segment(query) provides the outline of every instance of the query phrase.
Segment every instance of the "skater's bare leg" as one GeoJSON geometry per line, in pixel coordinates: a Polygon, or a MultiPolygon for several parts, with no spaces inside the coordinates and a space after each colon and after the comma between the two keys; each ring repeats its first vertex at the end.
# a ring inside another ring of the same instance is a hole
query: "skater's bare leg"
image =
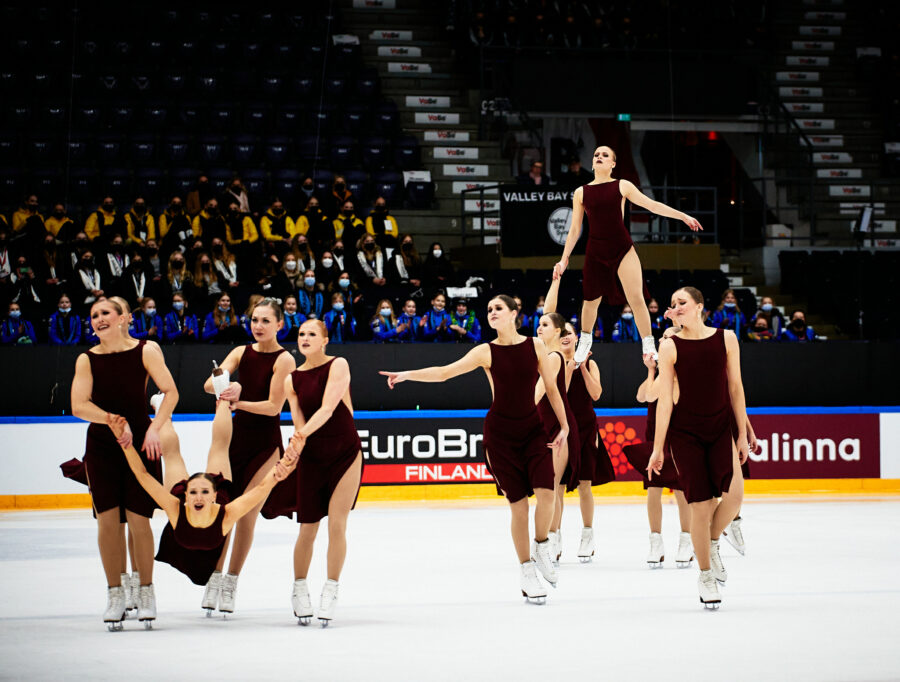
{"type": "Polygon", "coordinates": [[[511,533],[513,542],[518,559],[520,563],[524,563],[530,560],[529,506],[528,498],[526,497],[514,503],[510,503],[511,519],[511,533]]]}
{"type": "Polygon", "coordinates": [[[717,503],[715,499],[690,504],[691,512],[691,535],[696,559],[700,570],[709,570],[710,566],[710,522],[717,503]]]}
{"type": "Polygon", "coordinates": [[[213,421],[212,438],[208,456],[206,471],[212,474],[222,474],[227,480],[231,480],[232,475],[229,456],[229,449],[233,432],[232,415],[229,403],[225,401],[217,401],[215,416],[213,421]]]}
{"type": "Polygon", "coordinates": [[[154,542],[149,519],[126,509],[126,517],[130,533],[133,539],[134,549],[133,560],[140,575],[141,585],[148,585],[152,583],[154,558],[154,542]]]}
{"type": "Polygon", "coordinates": [[[559,491],[561,480],[568,462],[568,445],[564,442],[561,447],[557,448],[553,453],[554,477],[554,509],[551,521],[550,529],[554,531],[559,529],[561,523],[563,499],[559,491]]]}
{"type": "Polygon", "coordinates": [[[739,511],[743,500],[744,484],[736,448],[733,445],[733,477],[728,491],[724,492],[712,518],[710,531],[711,539],[718,539],[727,526],[731,523],[739,511]]]}
{"type": "MultiPolygon", "coordinates": [[[[593,334],[593,330],[597,319],[599,305],[601,301],[601,297],[590,301],[585,300],[583,303],[580,321],[581,325],[581,331],[585,333],[593,334]]],[[[649,312],[648,319],[649,321],[649,312]]]]}
{"type": "Polygon", "coordinates": [[[690,532],[691,517],[690,514],[690,506],[687,502],[683,492],[679,490],[673,490],[678,507],[679,519],[682,532],[690,532]]]}
{"type": "Polygon", "coordinates": [[[553,518],[551,524],[551,531],[559,531],[561,525],[561,521],[564,508],[564,497],[566,488],[565,485],[558,485],[556,491],[553,518]]]}
{"type": "Polygon", "coordinates": [[[633,246],[620,263],[618,270],[618,276],[629,305],[632,309],[635,323],[642,338],[652,335],[652,331],[649,312],[644,297],[643,288],[644,284],[641,263],[633,246]]]}
{"type": "Polygon", "coordinates": [[[360,451],[355,462],[344,474],[333,492],[328,508],[328,531],[329,535],[327,559],[327,578],[338,582],[345,559],[347,549],[346,536],[347,520],[358,491],[360,483],[362,466],[362,454],[360,451]]]}
{"type": "Polygon", "coordinates": [[[579,481],[578,489],[579,503],[584,527],[589,528],[593,526],[594,509],[595,505],[590,480],[579,481]]]}
{"type": "Polygon", "coordinates": [[[134,552],[133,539],[130,533],[127,529],[127,523],[120,523],[121,536],[120,541],[127,550],[123,552],[122,572],[126,572],[129,561],[130,559],[131,571],[133,572],[137,570],[134,560],[134,552]]]}
{"type": "Polygon", "coordinates": [[[226,536],[220,556],[216,566],[215,571],[222,572],[224,567],[225,561],[228,554],[229,547],[231,542],[232,535],[235,533],[233,528],[226,536]]]}
{"type": "Polygon", "coordinates": [[[159,429],[159,434],[162,451],[164,476],[163,484],[167,491],[181,481],[186,480],[189,475],[186,469],[180,450],[180,441],[171,421],[167,420],[159,429]]]}
{"type": "Polygon", "coordinates": [[[120,521],[120,512],[119,507],[114,508],[97,514],[98,532],[98,546],[105,575],[109,587],[114,587],[121,584],[121,575],[126,564],[125,547],[125,542],[120,521]]]}
{"type": "Polygon", "coordinates": [[[661,502],[663,489],[658,487],[651,487],[647,489],[647,511],[649,524],[651,532],[656,533],[661,533],[662,515],[662,504],[661,502]]]}
{"type": "MultiPolygon", "coordinates": [[[[248,555],[253,542],[255,527],[259,514],[265,502],[263,499],[254,509],[238,520],[234,527],[234,537],[228,572],[233,575],[239,575],[248,555]]],[[[279,451],[275,450],[266,462],[262,465],[248,484],[246,489],[251,489],[260,483],[269,473],[271,469],[280,457],[279,451]]]]}
{"type": "Polygon", "coordinates": [[[536,499],[535,516],[534,520],[535,530],[534,539],[541,543],[547,539],[553,514],[555,499],[555,495],[554,490],[539,488],[534,490],[536,499]]]}
{"type": "Polygon", "coordinates": [[[314,523],[301,523],[298,535],[295,545],[293,558],[295,579],[304,579],[307,577],[309,568],[313,554],[314,543],[319,527],[319,522],[314,523]]]}

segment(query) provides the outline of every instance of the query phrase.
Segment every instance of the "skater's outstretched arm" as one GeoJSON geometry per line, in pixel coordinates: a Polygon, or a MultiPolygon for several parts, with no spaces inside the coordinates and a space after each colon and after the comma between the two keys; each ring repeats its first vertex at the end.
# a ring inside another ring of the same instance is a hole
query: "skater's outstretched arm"
{"type": "Polygon", "coordinates": [[[141,448],[151,461],[159,459],[162,455],[162,446],[160,441],[159,430],[164,423],[171,418],[172,413],[179,400],[179,395],[176,384],[165,362],[163,354],[160,348],[155,342],[150,341],[145,344],[142,355],[143,365],[160,392],[164,393],[164,399],[157,409],[156,416],[148,428],[141,448]]]}
{"type": "MultiPolygon", "coordinates": [[[[233,409],[261,415],[274,416],[279,415],[284,405],[285,399],[284,388],[285,380],[296,368],[296,363],[291,353],[281,353],[275,362],[272,379],[270,381],[270,391],[267,400],[250,402],[238,400],[232,400],[233,409]]],[[[224,391],[221,397],[225,397],[224,391]]]]}
{"type": "Polygon", "coordinates": [[[287,478],[295,468],[303,447],[303,439],[292,438],[282,458],[273,466],[265,477],[255,486],[225,506],[225,515],[223,521],[223,535],[227,535],[239,519],[254,509],[267,498],[273,487],[279,482],[287,478]]]}
{"type": "Polygon", "coordinates": [[[584,210],[582,200],[583,190],[580,186],[573,194],[573,200],[572,219],[561,259],[554,267],[554,276],[557,277],[561,276],[567,267],[572,252],[581,235],[583,222],[584,210]]]}
{"type": "Polygon", "coordinates": [[[590,360],[591,353],[589,351],[587,360],[576,370],[581,372],[585,385],[592,401],[598,400],[602,393],[602,387],[600,379],[599,367],[595,361],[590,360]]]}
{"type": "Polygon", "coordinates": [[[556,377],[552,370],[544,343],[539,339],[534,339],[534,345],[538,360],[538,369],[544,384],[547,395],[554,413],[561,428],[556,438],[548,446],[554,448],[560,447],[567,439],[569,428],[563,403],[556,382],[556,377]]]}
{"type": "Polygon", "coordinates": [[[410,370],[398,372],[380,371],[381,375],[386,376],[389,388],[393,389],[395,385],[404,381],[413,381],[435,383],[443,382],[454,377],[464,374],[479,368],[490,368],[490,349],[487,344],[482,344],[475,347],[464,356],[450,365],[430,367],[417,370],[410,370]]]}
{"type": "MultiPolygon", "coordinates": [[[[305,439],[328,421],[348,390],[351,379],[349,365],[346,359],[338,357],[331,364],[327,381],[320,407],[313,413],[297,431],[297,435],[305,439]]],[[[294,404],[291,405],[293,415],[294,404]]]]}
{"type": "MultiPolygon", "coordinates": [[[[177,523],[180,500],[169,492],[152,476],[148,472],[138,453],[132,444],[122,448],[129,466],[139,483],[157,504],[163,509],[173,526],[177,523]]],[[[107,424],[117,439],[121,436],[127,426],[127,422],[124,417],[110,413],[107,418],[107,424]]]]}
{"type": "Polygon", "coordinates": [[[559,295],[559,291],[561,280],[561,275],[558,275],[554,267],[554,273],[547,293],[545,297],[544,306],[544,314],[557,312],[559,295]]]}
{"type": "Polygon", "coordinates": [[[697,231],[703,229],[699,222],[694,218],[682,212],[672,208],[658,201],[652,200],[637,189],[634,184],[626,180],[620,180],[620,191],[623,197],[635,204],[655,214],[662,216],[680,220],[686,223],[692,231],[697,231]]]}
{"type": "Polygon", "coordinates": [[[733,411],[739,431],[736,443],[741,463],[746,462],[749,452],[747,428],[748,420],[744,390],[742,383],[740,364],[740,351],[737,336],[731,330],[724,330],[727,359],[727,364],[726,368],[728,380],[728,387],[733,411]]]}
{"type": "Polygon", "coordinates": [[[653,452],[647,466],[648,479],[652,479],[653,472],[659,473],[662,469],[663,459],[663,451],[673,407],[673,398],[675,371],[674,367],[677,358],[677,354],[674,341],[670,339],[663,339],[659,349],[659,359],[658,398],[654,447],[653,452]]]}

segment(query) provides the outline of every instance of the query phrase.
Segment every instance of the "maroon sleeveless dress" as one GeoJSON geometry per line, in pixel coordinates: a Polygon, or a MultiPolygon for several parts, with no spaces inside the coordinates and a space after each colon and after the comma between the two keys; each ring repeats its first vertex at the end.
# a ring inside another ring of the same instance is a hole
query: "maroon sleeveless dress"
{"type": "Polygon", "coordinates": [[[719,496],[729,488],[733,474],[732,451],[732,412],[726,371],[727,359],[723,330],[718,329],[707,339],[683,339],[673,335],[677,354],[675,369],[680,389],[679,402],[674,406],[668,433],[667,446],[672,455],[682,489],[689,503],[705,501],[719,496]]]}
{"type": "Polygon", "coordinates": [[[548,438],[534,402],[534,391],[539,373],[533,338],[527,336],[525,341],[511,346],[489,343],[492,364],[488,371],[493,383],[493,402],[484,420],[483,435],[488,469],[494,478],[499,494],[505,495],[510,504],[533,494],[535,488],[554,489],[554,477],[552,451],[547,446],[548,438]]]}
{"type": "MultiPolygon", "coordinates": [[[[316,523],[328,515],[328,506],[334,491],[341,479],[354,463],[362,448],[351,412],[342,399],[328,420],[307,438],[294,474],[280,485],[293,485],[296,492],[296,518],[299,523],[316,523]]],[[[307,370],[295,370],[291,375],[292,384],[298,397],[301,411],[307,421],[321,407],[334,357],[321,366],[307,370]]],[[[360,490],[357,482],[356,496],[360,490]]]]}
{"type": "MultiPolygon", "coordinates": [[[[147,429],[151,423],[148,413],[148,401],[146,390],[148,375],[142,357],[145,341],[141,340],[133,349],[109,354],[86,353],[90,363],[93,384],[90,400],[103,410],[125,417],[133,433],[133,444],[148,472],[161,483],[162,479],[161,461],[148,461],[142,447],[147,429]]],[[[92,423],[88,426],[84,458],[84,471],[91,495],[94,511],[98,514],[118,507],[124,522],[124,511],[128,510],[145,517],[151,517],[157,505],[141,486],[132,472],[122,450],[107,424],[92,423]]],[[[78,467],[69,467],[70,462],[63,466],[64,474],[78,481],[78,467]]]]}
{"type": "MultiPolygon", "coordinates": [[[[565,485],[567,491],[574,491],[578,486],[581,457],[581,445],[578,427],[575,416],[570,406],[565,385],[565,359],[559,351],[553,351],[560,357],[560,367],[556,377],[557,388],[563,403],[569,428],[569,433],[567,437],[568,449],[568,461],[561,478],[561,484],[565,485]]],[[[560,425],[546,392],[537,405],[538,412],[550,442],[557,436],[560,430],[560,425]]]]}
{"type": "MultiPolygon", "coordinates": [[[[580,448],[580,462],[578,476],[579,481],[590,481],[592,486],[601,485],[615,480],[615,471],[604,443],[598,436],[597,418],[593,407],[593,403],[580,370],[576,370],[573,374],[568,391],[568,402],[575,417],[579,434],[580,448]]],[[[595,362],[589,359],[588,363],[595,362]]]]}
{"type": "Polygon", "coordinates": [[[609,305],[621,305],[627,302],[618,274],[619,264],[633,246],[633,242],[625,226],[622,211],[622,198],[619,179],[608,182],[595,185],[589,184],[582,186],[582,200],[585,213],[588,218],[589,231],[583,270],[583,296],[585,300],[594,300],[601,297],[609,305]]]}
{"type": "Polygon", "coordinates": [[[648,411],[644,442],[625,446],[623,450],[627,459],[634,469],[642,476],[644,489],[655,487],[676,489],[681,490],[678,475],[671,455],[665,450],[662,470],[658,473],[654,472],[652,479],[648,479],[647,466],[651,458],[654,445],[657,405],[657,401],[648,402],[648,411]]]}
{"type": "Polygon", "coordinates": [[[206,585],[217,564],[225,539],[223,532],[223,523],[226,504],[231,500],[227,491],[229,483],[221,474],[215,477],[217,490],[216,501],[220,506],[218,514],[212,524],[204,529],[191,526],[187,519],[185,503],[188,480],[183,480],[171,488],[171,494],[179,498],[180,502],[178,519],[174,530],[170,522],[166,524],[160,539],[156,560],[169,564],[189,578],[196,585],[206,585]]]}
{"type": "MultiPolygon", "coordinates": [[[[253,477],[269,458],[276,449],[283,454],[283,442],[280,427],[280,415],[268,416],[236,410],[233,417],[233,434],[229,449],[229,455],[232,471],[232,494],[236,497],[243,494],[253,477]]],[[[283,348],[270,353],[262,353],[254,350],[251,344],[247,344],[238,367],[238,379],[242,387],[240,400],[251,402],[268,400],[275,362],[280,354],[286,352],[283,348]]]]}

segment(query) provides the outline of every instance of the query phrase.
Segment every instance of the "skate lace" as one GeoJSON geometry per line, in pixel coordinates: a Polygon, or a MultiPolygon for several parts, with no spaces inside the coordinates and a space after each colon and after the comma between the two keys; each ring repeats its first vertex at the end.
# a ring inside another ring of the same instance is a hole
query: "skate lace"
{"type": "Polygon", "coordinates": [[[234,599],[235,587],[235,582],[227,577],[222,580],[220,590],[221,588],[221,597],[224,601],[228,601],[234,599]]]}
{"type": "Polygon", "coordinates": [[[153,605],[153,594],[151,589],[142,587],[140,591],[140,605],[142,609],[151,609],[153,605]]]}
{"type": "Polygon", "coordinates": [[[108,610],[117,610],[123,607],[125,600],[124,595],[124,591],[117,590],[109,592],[108,605],[108,610]]]}
{"type": "Polygon", "coordinates": [[[741,529],[739,524],[733,523],[731,527],[732,535],[733,538],[737,544],[742,545],[745,543],[743,538],[741,529]]]}

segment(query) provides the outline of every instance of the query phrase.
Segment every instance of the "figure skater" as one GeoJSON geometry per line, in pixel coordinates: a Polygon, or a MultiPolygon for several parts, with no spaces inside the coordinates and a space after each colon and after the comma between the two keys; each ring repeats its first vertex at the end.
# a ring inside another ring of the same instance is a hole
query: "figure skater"
{"type": "Polygon", "coordinates": [[[516,330],[517,305],[511,297],[500,294],[489,301],[487,314],[489,326],[497,332],[497,340],[474,347],[464,357],[450,365],[398,372],[380,372],[387,377],[390,389],[404,381],[441,382],[480,368],[484,369],[492,389],[493,401],[484,422],[484,443],[487,465],[495,480],[498,490],[509,502],[512,516],[511,533],[521,568],[521,591],[529,602],[544,603],[546,590],[537,578],[537,570],[554,587],[557,581],[557,573],[552,561],[548,536],[555,503],[553,454],[567,439],[569,428],[565,408],[549,363],[546,348],[540,340],[520,335],[516,330]],[[550,444],[534,402],[534,390],[539,376],[543,379],[547,395],[561,429],[550,444]],[[533,494],[537,497],[534,542],[529,553],[528,497],[533,494]]]}
{"type": "Polygon", "coordinates": [[[693,231],[702,230],[701,225],[695,218],[647,197],[629,181],[611,178],[616,164],[616,154],[609,146],[600,146],[595,150],[593,158],[594,181],[575,190],[571,223],[561,259],[554,267],[555,275],[561,275],[568,266],[569,258],[581,234],[583,217],[587,213],[590,226],[583,271],[583,304],[581,318],[581,332],[574,358],[576,366],[584,362],[592,344],[592,333],[601,299],[612,305],[630,304],[642,339],[642,354],[654,355],[656,351],[648,310],[644,297],[643,275],[639,259],[623,219],[626,199],[658,215],[681,220],[693,231]]]}

